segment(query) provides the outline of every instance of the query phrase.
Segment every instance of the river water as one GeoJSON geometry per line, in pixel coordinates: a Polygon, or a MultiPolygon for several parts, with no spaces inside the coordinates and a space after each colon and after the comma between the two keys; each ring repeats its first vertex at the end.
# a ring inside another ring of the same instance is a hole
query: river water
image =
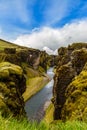
{"type": "Polygon", "coordinates": [[[44,112],[43,111],[44,104],[45,104],[48,100],[49,102],[52,97],[52,90],[54,81],[53,80],[54,73],[53,72],[53,68],[50,68],[47,72],[47,73],[51,79],[51,81],[40,91],[27,101],[25,105],[25,109],[28,119],[33,120],[31,119],[36,120],[38,120],[36,119],[42,118],[44,112]]]}

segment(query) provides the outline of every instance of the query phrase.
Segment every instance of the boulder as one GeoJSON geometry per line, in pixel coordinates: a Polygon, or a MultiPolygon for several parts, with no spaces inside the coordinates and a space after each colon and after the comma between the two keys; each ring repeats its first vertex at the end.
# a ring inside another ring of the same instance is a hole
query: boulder
{"type": "Polygon", "coordinates": [[[23,71],[21,67],[11,63],[7,62],[1,62],[0,65],[0,110],[3,116],[7,116],[11,114],[12,116],[16,117],[20,117],[25,116],[24,103],[24,101],[22,95],[26,88],[26,82],[25,78],[23,74],[23,71]]]}

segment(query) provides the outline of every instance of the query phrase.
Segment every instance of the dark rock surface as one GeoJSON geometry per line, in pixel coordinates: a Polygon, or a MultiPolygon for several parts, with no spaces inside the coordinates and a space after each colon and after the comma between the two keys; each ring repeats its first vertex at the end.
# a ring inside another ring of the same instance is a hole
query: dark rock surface
{"type": "Polygon", "coordinates": [[[4,51],[1,51],[0,54],[0,62],[5,61],[10,62],[14,64],[18,65],[22,67],[22,63],[25,63],[29,65],[29,67],[31,67],[36,70],[41,70],[38,68],[42,68],[43,71],[46,72],[48,67],[54,66],[54,61],[55,57],[53,56],[48,55],[45,51],[41,51],[37,49],[25,48],[26,47],[22,48],[19,47],[19,49],[17,48],[13,48],[15,47],[11,48],[10,47],[8,48],[4,48],[4,51]]]}
{"type": "MultiPolygon", "coordinates": [[[[52,100],[54,104],[54,119],[56,120],[61,119],[63,120],[70,119],[70,115],[72,119],[72,114],[79,106],[78,99],[79,98],[75,98],[75,104],[74,104],[72,99],[70,98],[72,94],[73,93],[69,91],[70,89],[74,91],[76,90],[80,83],[79,78],[78,81],[79,81],[78,84],[74,85],[73,84],[74,81],[73,81],[76,76],[80,76],[81,75],[83,71],[83,67],[84,67],[87,61],[87,44],[85,43],[75,43],[71,45],[70,45],[67,47],[63,47],[59,48],[58,52],[59,54],[57,59],[58,59],[56,70],[56,72],[54,78],[53,96],[53,98],[52,100]],[[69,112],[70,103],[76,105],[76,108],[75,106],[71,108],[71,109],[69,112]],[[69,95],[67,94],[68,92],[69,94],[69,95]]],[[[80,110],[83,111],[84,108],[84,111],[86,111],[85,109],[85,105],[83,105],[83,109],[81,104],[80,110]]],[[[85,98],[81,100],[85,100],[85,104],[87,104],[86,96],[83,97],[85,98]]],[[[84,117],[80,118],[77,116],[77,119],[81,119],[84,117]]],[[[79,93],[78,91],[76,95],[78,97],[78,93],[79,93]]],[[[79,111],[76,112],[78,113],[77,115],[79,115],[79,111]]],[[[83,82],[83,78],[81,79],[82,81],[80,82],[83,82]]],[[[82,94],[84,90],[81,90],[82,94]]],[[[84,87],[85,82],[83,85],[83,89],[84,87]]],[[[86,69],[85,72],[87,71],[86,69]]],[[[80,103],[80,98],[79,101],[80,103]]],[[[81,117],[81,112],[80,114],[81,117]]],[[[86,76],[85,78],[87,78],[86,76]]],[[[86,89],[85,91],[87,91],[86,89]]],[[[87,93],[86,94],[87,96],[87,93]]],[[[80,94],[79,95],[80,97],[80,94]]]]}

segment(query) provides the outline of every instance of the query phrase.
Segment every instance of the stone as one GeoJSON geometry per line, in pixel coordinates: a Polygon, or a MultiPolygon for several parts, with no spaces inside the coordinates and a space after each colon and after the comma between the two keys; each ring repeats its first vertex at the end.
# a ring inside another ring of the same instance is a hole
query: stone
{"type": "Polygon", "coordinates": [[[26,88],[26,81],[24,76],[23,71],[21,67],[8,62],[1,62],[0,65],[0,110],[3,116],[7,116],[12,115],[12,116],[22,118],[20,117],[25,116],[24,104],[24,100],[22,96],[22,95],[24,92],[26,88]]]}

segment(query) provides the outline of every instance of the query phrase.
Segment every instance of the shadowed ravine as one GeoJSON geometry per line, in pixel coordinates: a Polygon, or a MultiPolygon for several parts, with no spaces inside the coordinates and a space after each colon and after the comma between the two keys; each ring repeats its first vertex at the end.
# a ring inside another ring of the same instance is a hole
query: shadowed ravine
{"type": "Polygon", "coordinates": [[[50,77],[52,79],[44,88],[35,95],[30,99],[26,102],[25,106],[25,110],[27,114],[27,117],[31,120],[35,120],[40,121],[44,116],[46,107],[49,105],[50,99],[52,98],[52,94],[53,82],[53,78],[52,80],[54,74],[52,71],[53,71],[53,68],[50,68],[47,72],[47,73],[50,77]]]}

